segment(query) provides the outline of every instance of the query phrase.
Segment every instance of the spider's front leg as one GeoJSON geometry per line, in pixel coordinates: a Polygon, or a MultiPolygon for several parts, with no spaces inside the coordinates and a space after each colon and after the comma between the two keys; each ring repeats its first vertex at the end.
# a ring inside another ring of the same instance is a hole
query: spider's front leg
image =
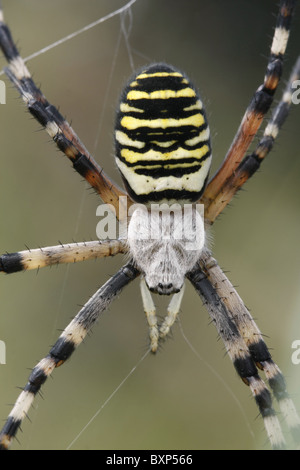
{"type": "Polygon", "coordinates": [[[278,403],[281,412],[294,439],[297,449],[300,443],[300,419],[294,404],[287,391],[284,377],[278,366],[273,360],[261,333],[250,313],[230,281],[219,266],[208,250],[204,250],[198,265],[188,276],[193,285],[203,300],[209,313],[212,318],[239,375],[242,379],[251,389],[264,421],[271,444],[274,448],[280,448],[286,446],[272,403],[270,393],[263,381],[258,377],[258,369],[264,372],[274,396],[278,403]]]}
{"type": "Polygon", "coordinates": [[[29,409],[36,395],[54,369],[64,363],[81,343],[98,319],[101,313],[108,308],[110,304],[127,284],[134,280],[140,274],[130,261],[128,264],[123,267],[96,292],[84,306],[62,333],[55,344],[44,358],[35,366],[30,375],[27,384],[19,396],[0,434],[0,449],[5,450],[9,448],[22,422],[27,415],[29,409]]]}
{"type": "Polygon", "coordinates": [[[225,346],[227,352],[238,374],[245,384],[249,386],[254,397],[264,422],[265,428],[273,449],[285,449],[285,440],[275,411],[272,406],[272,401],[270,393],[262,379],[259,377],[258,370],[252,358],[248,348],[233,319],[231,318],[226,306],[215,289],[199,266],[196,266],[187,276],[197,292],[201,297],[218,332],[225,346]]]}

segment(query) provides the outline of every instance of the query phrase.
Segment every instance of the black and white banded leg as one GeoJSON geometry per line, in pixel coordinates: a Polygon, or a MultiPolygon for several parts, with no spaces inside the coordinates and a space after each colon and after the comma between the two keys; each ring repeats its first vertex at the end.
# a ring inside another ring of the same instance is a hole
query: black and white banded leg
{"type": "Polygon", "coordinates": [[[0,256],[0,271],[8,274],[20,271],[37,269],[58,264],[73,263],[94,259],[113,256],[119,253],[123,253],[127,250],[124,244],[121,240],[97,240],[87,242],[73,243],[27,250],[11,253],[7,253],[0,256]]]}
{"type": "Polygon", "coordinates": [[[247,308],[231,283],[209,251],[205,250],[202,255],[199,265],[200,269],[195,269],[188,277],[201,297],[225,345],[229,355],[240,377],[250,387],[263,418],[270,441],[273,448],[285,448],[285,441],[277,417],[272,405],[270,392],[258,375],[259,369],[264,372],[270,388],[279,406],[281,412],[292,435],[297,449],[300,444],[300,419],[294,404],[287,391],[284,377],[278,366],[273,360],[260,331],[247,308]]]}
{"type": "Polygon", "coordinates": [[[132,281],[140,274],[130,261],[128,264],[124,266],[95,293],[65,329],[47,355],[35,366],[30,375],[27,384],[19,396],[0,434],[0,449],[5,450],[9,448],[22,422],[27,415],[29,409],[36,395],[46,380],[56,367],[62,365],[82,342],[97,320],[102,312],[107,309],[109,305],[116,297],[126,285],[132,281]]]}
{"type": "Polygon", "coordinates": [[[238,330],[237,326],[229,314],[227,308],[203,271],[198,267],[188,274],[188,278],[203,301],[214,324],[225,346],[227,352],[238,374],[245,384],[249,386],[254,397],[264,422],[265,428],[270,442],[273,449],[285,449],[285,441],[280,424],[272,405],[271,395],[266,385],[260,377],[256,366],[252,358],[245,342],[238,330]]]}
{"type": "Polygon", "coordinates": [[[86,148],[77,135],[74,130],[61,114],[56,107],[51,104],[34,82],[30,73],[14,42],[10,31],[8,27],[4,22],[3,12],[0,4],[0,46],[9,65],[4,70],[8,77],[19,92],[30,113],[46,131],[57,146],[69,159],[72,163],[73,167],[91,186],[99,195],[103,202],[114,205],[117,217],[119,216],[119,210],[122,205],[121,195],[128,200],[126,193],[119,188],[104,172],[102,167],[98,164],[86,148]]]}
{"type": "Polygon", "coordinates": [[[281,0],[275,29],[271,46],[270,54],[264,78],[263,84],[259,86],[250,102],[242,119],[242,121],[222,165],[210,181],[201,200],[205,205],[205,215],[207,223],[213,224],[217,217],[231,200],[236,191],[232,191],[235,187],[232,183],[232,178],[243,159],[250,145],[257,133],[263,121],[264,117],[267,113],[272,105],[275,93],[282,75],[283,65],[283,61],[289,37],[291,24],[296,2],[295,0],[281,0]]]}
{"type": "Polygon", "coordinates": [[[271,117],[268,121],[264,131],[263,136],[259,141],[254,151],[243,159],[233,173],[227,178],[226,183],[223,189],[223,205],[228,204],[234,196],[248,180],[251,177],[256,173],[265,159],[272,149],[280,131],[289,113],[292,102],[292,96],[294,89],[294,85],[300,77],[300,56],[299,56],[294,66],[286,86],[284,90],[280,101],[274,109],[271,117]]]}
{"type": "Polygon", "coordinates": [[[293,402],[288,394],[284,377],[279,367],[274,361],[259,329],[247,308],[235,289],[218,264],[207,250],[202,254],[201,263],[209,281],[222,300],[227,309],[228,314],[233,321],[244,340],[251,356],[257,367],[264,372],[274,396],[278,403],[281,412],[293,437],[297,448],[300,444],[300,419],[293,402]]]}

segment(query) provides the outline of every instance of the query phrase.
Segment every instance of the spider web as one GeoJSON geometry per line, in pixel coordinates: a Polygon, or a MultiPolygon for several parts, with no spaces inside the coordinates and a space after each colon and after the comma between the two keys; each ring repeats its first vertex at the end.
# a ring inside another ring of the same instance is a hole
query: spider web
{"type": "MultiPolygon", "coordinates": [[[[254,422],[256,411],[247,391],[236,379],[229,360],[222,358],[222,347],[216,340],[213,327],[207,325],[207,314],[190,290],[183,304],[181,317],[188,342],[196,345],[202,359],[196,356],[177,325],[174,329],[174,339],[167,342],[155,357],[147,357],[147,328],[138,291],[138,282],[127,289],[102,318],[91,336],[66,365],[57,371],[43,389],[44,400],[37,399],[36,410],[30,413],[32,424],[24,423],[24,433],[20,435],[21,448],[93,448],[227,448],[253,446],[253,432],[261,432],[262,424],[254,422]],[[80,437],[73,445],[71,441],[80,433],[80,437]]],[[[48,98],[64,112],[87,146],[112,177],[120,181],[113,162],[112,134],[115,108],[122,85],[134,68],[154,60],[165,60],[186,70],[193,80],[202,87],[214,136],[219,129],[218,141],[214,145],[217,166],[236,129],[240,117],[261,77],[262,66],[240,93],[238,72],[229,74],[226,54],[238,34],[245,39],[248,54],[252,39],[247,42],[236,19],[209,6],[192,1],[191,14],[178,1],[163,7],[159,1],[136,0],[129,14],[118,14],[104,22],[103,18],[125,6],[125,1],[89,1],[89,8],[83,11],[82,2],[65,0],[64,5],[53,0],[51,9],[37,1],[29,1],[17,7],[3,1],[5,15],[24,56],[41,49],[44,53],[32,57],[29,67],[48,98]],[[220,47],[220,36],[214,37],[229,22],[227,32],[232,29],[232,40],[222,50],[226,58],[209,61],[220,47]],[[203,35],[194,17],[201,12],[204,17],[214,18],[215,24],[211,34],[208,26],[202,25],[203,35]],[[220,108],[226,110],[230,106],[233,121],[217,116],[220,108]],[[79,34],[83,26],[94,22],[100,18],[98,26],[79,34]],[[34,17],[47,22],[42,35],[34,17]],[[59,38],[67,38],[71,33],[73,38],[52,48],[59,38]],[[215,108],[206,96],[217,101],[215,108]],[[221,69],[228,72],[215,78],[221,69]],[[231,104],[235,93],[237,102],[231,104]]],[[[10,212],[5,205],[1,213],[7,214],[7,224],[14,235],[0,245],[9,251],[48,244],[95,238],[96,210],[99,201],[78,178],[44,135],[22,110],[14,92],[8,89],[8,121],[15,123],[13,136],[7,145],[10,155],[16,155],[14,165],[7,175],[9,181],[15,180],[15,190],[3,189],[4,198],[9,193],[10,212]],[[22,151],[15,148],[16,135],[22,144],[22,151]],[[13,192],[19,192],[13,205],[13,192]],[[23,135],[15,133],[22,127],[23,135]]],[[[8,384],[5,402],[10,403],[14,400],[14,385],[25,385],[28,371],[56,339],[57,330],[64,327],[82,304],[121,264],[122,258],[41,271],[4,279],[3,289],[12,292],[3,310],[11,312],[11,324],[1,330],[14,332],[13,338],[2,338],[7,344],[7,366],[0,368],[4,383],[8,384]],[[18,293],[22,301],[13,300],[18,293]],[[12,362],[18,365],[12,373],[12,362]],[[32,330],[32,339],[27,333],[32,330]]],[[[249,248],[253,240],[258,245],[255,231],[238,233],[238,238],[249,238],[238,249],[232,241],[232,227],[243,209],[248,213],[253,203],[257,207],[261,197],[254,185],[250,190],[221,221],[222,230],[216,233],[216,249],[223,263],[231,269],[250,305],[259,318],[263,331],[276,340],[276,328],[267,321],[268,306],[261,308],[262,295],[253,281],[257,273],[249,248]],[[242,262],[251,270],[246,277],[244,268],[238,270],[242,262]]],[[[260,45],[268,43],[263,25],[256,51],[251,49],[251,65],[264,63],[258,56],[268,50],[260,45]]],[[[270,1],[261,11],[260,2],[254,4],[271,31],[273,7],[270,1]]],[[[279,281],[271,279],[265,287],[268,297],[279,281]]],[[[240,2],[233,2],[230,11],[239,11],[240,2]]],[[[258,214],[261,224],[265,219],[265,211],[258,214]]],[[[260,261],[263,251],[258,252],[256,262],[260,261]]],[[[285,186],[291,186],[291,174],[285,186]]],[[[164,313],[164,301],[158,310],[164,313]]],[[[5,406],[2,418],[9,410],[5,406]]],[[[241,14],[251,15],[250,9],[241,14]]]]}

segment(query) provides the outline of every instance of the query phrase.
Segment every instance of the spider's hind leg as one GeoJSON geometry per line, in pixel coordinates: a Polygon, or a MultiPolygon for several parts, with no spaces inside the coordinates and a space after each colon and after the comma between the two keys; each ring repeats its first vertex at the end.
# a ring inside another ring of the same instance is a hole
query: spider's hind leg
{"type": "Polygon", "coordinates": [[[97,163],[81,141],[75,131],[56,108],[47,100],[45,96],[35,83],[23,59],[20,55],[8,27],[4,22],[3,12],[0,5],[0,47],[8,63],[8,67],[4,69],[5,73],[18,91],[32,116],[39,122],[57,146],[69,159],[72,163],[73,167],[90,185],[99,195],[103,202],[109,204],[113,205],[116,212],[116,217],[119,218],[119,209],[125,210],[121,196],[125,197],[128,204],[131,203],[125,192],[116,185],[104,172],[102,167],[97,163]]]}

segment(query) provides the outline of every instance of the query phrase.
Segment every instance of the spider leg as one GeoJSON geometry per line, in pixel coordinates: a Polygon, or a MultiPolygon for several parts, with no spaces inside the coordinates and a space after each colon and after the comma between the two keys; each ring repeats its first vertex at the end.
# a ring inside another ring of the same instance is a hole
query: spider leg
{"type": "Polygon", "coordinates": [[[196,265],[193,271],[186,275],[199,295],[203,300],[211,318],[214,323],[238,374],[245,384],[249,386],[254,397],[264,422],[265,428],[273,449],[285,449],[285,440],[280,425],[279,421],[273,408],[271,395],[266,385],[259,375],[258,370],[247,346],[223,300],[200,267],[196,265]]]}
{"type": "Polygon", "coordinates": [[[208,279],[219,295],[227,309],[228,313],[236,325],[248,348],[251,356],[256,365],[259,369],[264,371],[270,387],[276,399],[297,446],[300,444],[300,419],[298,415],[294,404],[287,391],[284,377],[278,366],[274,362],[260,331],[251,315],[233,286],[215,260],[208,251],[202,253],[201,262],[201,267],[206,274],[208,279]]]}
{"type": "Polygon", "coordinates": [[[201,200],[207,208],[205,210],[207,219],[211,224],[229,201],[227,201],[227,180],[237,169],[260,126],[273,101],[273,97],[282,74],[283,58],[286,48],[289,35],[291,21],[295,5],[295,0],[281,0],[271,48],[271,52],[266,71],[263,84],[258,88],[251,101],[242,119],[240,126],[222,165],[218,171],[210,181],[201,200]]]}
{"type": "Polygon", "coordinates": [[[93,259],[112,256],[126,251],[124,243],[119,240],[98,240],[94,241],[84,242],[79,243],[63,244],[56,246],[47,247],[4,254],[0,256],[0,272],[4,272],[8,274],[24,270],[31,270],[63,263],[73,263],[93,259]]]}
{"type": "Polygon", "coordinates": [[[254,151],[243,159],[233,173],[229,176],[225,182],[221,192],[217,195],[215,200],[207,207],[205,214],[206,220],[213,223],[216,218],[231,200],[236,193],[259,168],[264,159],[272,149],[276,138],[277,138],[279,131],[288,115],[292,103],[293,83],[300,78],[300,56],[296,62],[282,96],[281,100],[274,110],[271,118],[268,122],[262,138],[259,142],[254,151]]]}
{"type": "Polygon", "coordinates": [[[130,261],[128,264],[124,266],[94,294],[65,329],[49,352],[47,356],[40,361],[34,368],[29,377],[27,384],[19,396],[0,434],[0,449],[8,449],[31,405],[36,395],[49,376],[55,368],[63,364],[71,355],[84,339],[101,314],[117,296],[125,286],[135,279],[140,274],[130,261]]]}
{"type": "Polygon", "coordinates": [[[73,129],[54,106],[48,102],[46,98],[34,82],[28,69],[19,53],[13,40],[9,29],[3,19],[3,13],[0,5],[0,46],[9,64],[5,71],[7,75],[19,92],[29,111],[38,122],[42,125],[61,151],[70,159],[75,170],[82,176],[83,176],[92,187],[100,196],[104,203],[113,205],[118,216],[119,212],[120,196],[127,197],[126,193],[119,188],[104,172],[101,166],[99,166],[81,142],[73,129]]]}

